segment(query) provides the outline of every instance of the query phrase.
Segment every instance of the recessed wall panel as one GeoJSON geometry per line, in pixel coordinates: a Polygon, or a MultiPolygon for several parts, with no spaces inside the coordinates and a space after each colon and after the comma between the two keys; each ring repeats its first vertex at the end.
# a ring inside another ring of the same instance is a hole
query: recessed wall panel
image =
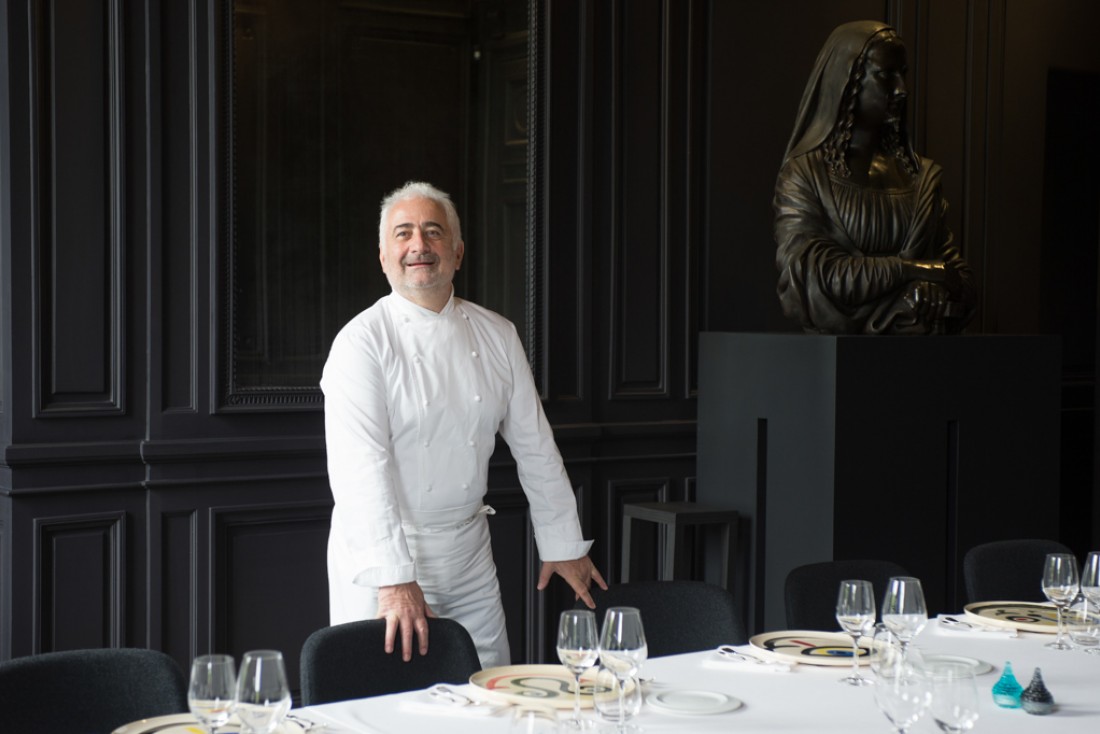
{"type": "Polygon", "coordinates": [[[327,544],[331,515],[331,504],[281,503],[269,505],[251,505],[246,508],[215,508],[211,510],[213,589],[214,648],[237,656],[251,649],[275,649],[284,651],[288,677],[293,688],[299,679],[298,655],[302,641],[312,632],[328,625],[327,544]]]}
{"type": "Polygon", "coordinates": [[[153,588],[159,586],[160,622],[156,627],[160,630],[161,640],[159,648],[179,661],[187,661],[206,652],[198,643],[199,621],[195,618],[199,613],[197,582],[200,576],[200,560],[198,554],[195,512],[188,511],[168,513],[161,517],[159,543],[153,550],[160,556],[153,588]]]}
{"type": "Polygon", "coordinates": [[[38,324],[41,409],[49,411],[119,410],[119,341],[121,236],[118,213],[120,189],[119,100],[117,55],[121,50],[117,31],[118,7],[112,0],[62,0],[35,3],[33,16],[35,53],[33,70],[38,116],[33,122],[37,154],[37,239],[38,324]]]}
{"type": "Polygon", "coordinates": [[[126,585],[122,569],[125,550],[125,512],[93,515],[39,518],[34,521],[36,561],[34,579],[37,589],[37,638],[35,642],[35,652],[118,646],[122,640],[123,608],[122,595],[126,585]]]}
{"type": "Polygon", "coordinates": [[[665,127],[661,99],[670,81],[663,76],[663,9],[661,0],[630,1],[618,4],[619,39],[617,64],[620,89],[617,100],[618,154],[616,193],[621,205],[613,245],[615,255],[612,265],[617,283],[614,318],[612,394],[618,397],[646,394],[664,395],[668,390],[666,369],[667,307],[666,253],[662,236],[661,151],[665,150],[665,127]],[[632,155],[637,150],[651,151],[649,156],[632,155]]]}

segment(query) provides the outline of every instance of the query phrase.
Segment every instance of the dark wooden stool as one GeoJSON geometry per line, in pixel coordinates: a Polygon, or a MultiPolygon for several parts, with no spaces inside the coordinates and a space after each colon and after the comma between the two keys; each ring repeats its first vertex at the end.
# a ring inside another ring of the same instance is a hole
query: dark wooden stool
{"type": "Polygon", "coordinates": [[[672,580],[675,575],[677,554],[683,543],[684,528],[690,526],[720,525],[722,532],[723,555],[721,575],[724,588],[731,591],[734,587],[735,557],[737,545],[737,526],[739,515],[735,510],[721,509],[692,502],[653,502],[649,503],[626,503],[623,510],[621,583],[629,582],[631,555],[631,532],[633,521],[638,520],[653,522],[666,527],[661,580],[672,580]]]}

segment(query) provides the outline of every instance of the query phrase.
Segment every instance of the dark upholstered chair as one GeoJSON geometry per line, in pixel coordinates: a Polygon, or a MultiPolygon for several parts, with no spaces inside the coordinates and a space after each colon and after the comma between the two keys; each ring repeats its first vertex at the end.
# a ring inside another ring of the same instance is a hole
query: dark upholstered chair
{"type": "Polygon", "coordinates": [[[1024,601],[1041,602],[1046,601],[1041,585],[1046,555],[1050,553],[1073,553],[1068,547],[1057,541],[1041,539],[1018,539],[989,542],[972,548],[964,555],[963,572],[967,595],[969,602],[986,601],[1024,601]]]}
{"type": "Polygon", "coordinates": [[[402,659],[399,639],[393,654],[384,652],[386,621],[381,619],[353,622],[324,628],[311,634],[304,643],[301,654],[301,693],[303,706],[425,688],[437,683],[464,683],[481,667],[475,646],[467,630],[453,619],[429,619],[429,653],[423,657],[415,650],[411,661],[406,662],[402,659]]]}
{"type": "Polygon", "coordinates": [[[125,724],[145,718],[188,712],[186,677],[173,658],[161,652],[143,649],[114,648],[52,652],[17,658],[0,663],[0,730],[7,734],[106,734],[125,724]]]}
{"type": "Polygon", "coordinates": [[[890,561],[873,560],[839,560],[814,563],[796,567],[789,572],[785,581],[785,602],[786,622],[789,629],[832,631],[840,629],[836,619],[836,605],[840,582],[849,579],[862,579],[870,581],[874,588],[876,606],[880,605],[890,577],[909,575],[901,565],[890,561]]]}
{"type": "MultiPolygon", "coordinates": [[[[648,654],[653,657],[709,649],[725,644],[741,644],[747,641],[744,625],[731,594],[720,586],[697,581],[670,580],[612,584],[606,592],[593,586],[591,592],[596,605],[597,626],[601,628],[606,609],[617,606],[637,607],[640,611],[648,648],[648,654]]],[[[582,602],[578,602],[576,608],[585,608],[582,602]]]]}

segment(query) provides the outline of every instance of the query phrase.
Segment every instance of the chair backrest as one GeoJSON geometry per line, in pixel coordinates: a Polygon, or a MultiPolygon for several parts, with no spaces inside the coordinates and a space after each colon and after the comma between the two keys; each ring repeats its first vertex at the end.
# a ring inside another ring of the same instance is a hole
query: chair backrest
{"type": "Polygon", "coordinates": [[[17,658],[0,663],[0,731],[12,734],[106,734],[125,724],[145,718],[187,712],[187,682],[183,672],[173,658],[159,651],[127,648],[115,648],[52,652],[17,658]]]}
{"type": "Polygon", "coordinates": [[[791,570],[785,580],[785,612],[787,627],[792,630],[809,630],[834,631],[840,629],[836,618],[836,605],[840,582],[849,579],[864,579],[873,583],[876,606],[880,605],[890,577],[909,575],[903,567],[891,561],[870,559],[866,560],[836,560],[802,565],[791,570]]]}
{"type": "MultiPolygon", "coordinates": [[[[593,587],[591,591],[596,607],[597,626],[601,628],[607,608],[618,606],[637,607],[640,611],[650,657],[710,649],[723,644],[741,644],[747,641],[744,625],[731,594],[720,586],[697,581],[672,580],[636,582],[610,585],[607,591],[593,587]]],[[[575,608],[586,608],[579,601],[575,608]]]]}
{"type": "Polygon", "coordinates": [[[1068,547],[1057,541],[1042,539],[1016,539],[990,542],[973,547],[964,555],[963,570],[965,586],[969,602],[986,601],[1047,601],[1040,587],[1046,555],[1050,553],[1073,553],[1068,547]]]}
{"type": "Polygon", "coordinates": [[[394,654],[384,652],[386,621],[381,619],[352,622],[324,628],[311,634],[303,645],[300,664],[302,705],[311,705],[425,688],[436,683],[466,683],[471,675],[481,669],[476,648],[467,630],[453,619],[429,619],[429,647],[427,655],[422,656],[416,651],[409,662],[403,661],[398,640],[394,654]]]}

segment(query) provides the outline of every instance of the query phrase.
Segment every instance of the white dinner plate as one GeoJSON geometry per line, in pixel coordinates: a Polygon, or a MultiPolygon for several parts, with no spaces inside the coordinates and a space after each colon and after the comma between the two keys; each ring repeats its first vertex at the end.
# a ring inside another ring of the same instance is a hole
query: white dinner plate
{"type": "Polygon", "coordinates": [[[933,653],[923,653],[922,651],[921,656],[926,666],[929,666],[942,663],[957,663],[971,666],[975,675],[982,675],[993,671],[993,665],[985,661],[970,657],[947,654],[933,653]]]}
{"type": "MultiPolygon", "coordinates": [[[[122,726],[114,730],[111,734],[205,734],[204,730],[199,726],[195,717],[190,714],[174,714],[139,720],[122,726]]],[[[303,734],[304,730],[294,722],[285,721],[276,729],[275,734],[303,734]]],[[[240,731],[240,722],[234,717],[225,727],[219,727],[218,731],[228,734],[240,731]]]]}
{"type": "Polygon", "coordinates": [[[655,710],[664,713],[695,715],[707,715],[728,712],[739,708],[744,704],[738,699],[720,692],[705,690],[669,690],[651,694],[646,697],[646,703],[655,710]]]}
{"type": "MultiPolygon", "coordinates": [[[[813,665],[852,667],[853,646],[851,636],[841,633],[799,630],[789,630],[764,633],[753,636],[749,641],[751,646],[769,655],[774,659],[813,665]]],[[[870,661],[870,639],[861,638],[859,664],[864,665],[870,661]]]]}

